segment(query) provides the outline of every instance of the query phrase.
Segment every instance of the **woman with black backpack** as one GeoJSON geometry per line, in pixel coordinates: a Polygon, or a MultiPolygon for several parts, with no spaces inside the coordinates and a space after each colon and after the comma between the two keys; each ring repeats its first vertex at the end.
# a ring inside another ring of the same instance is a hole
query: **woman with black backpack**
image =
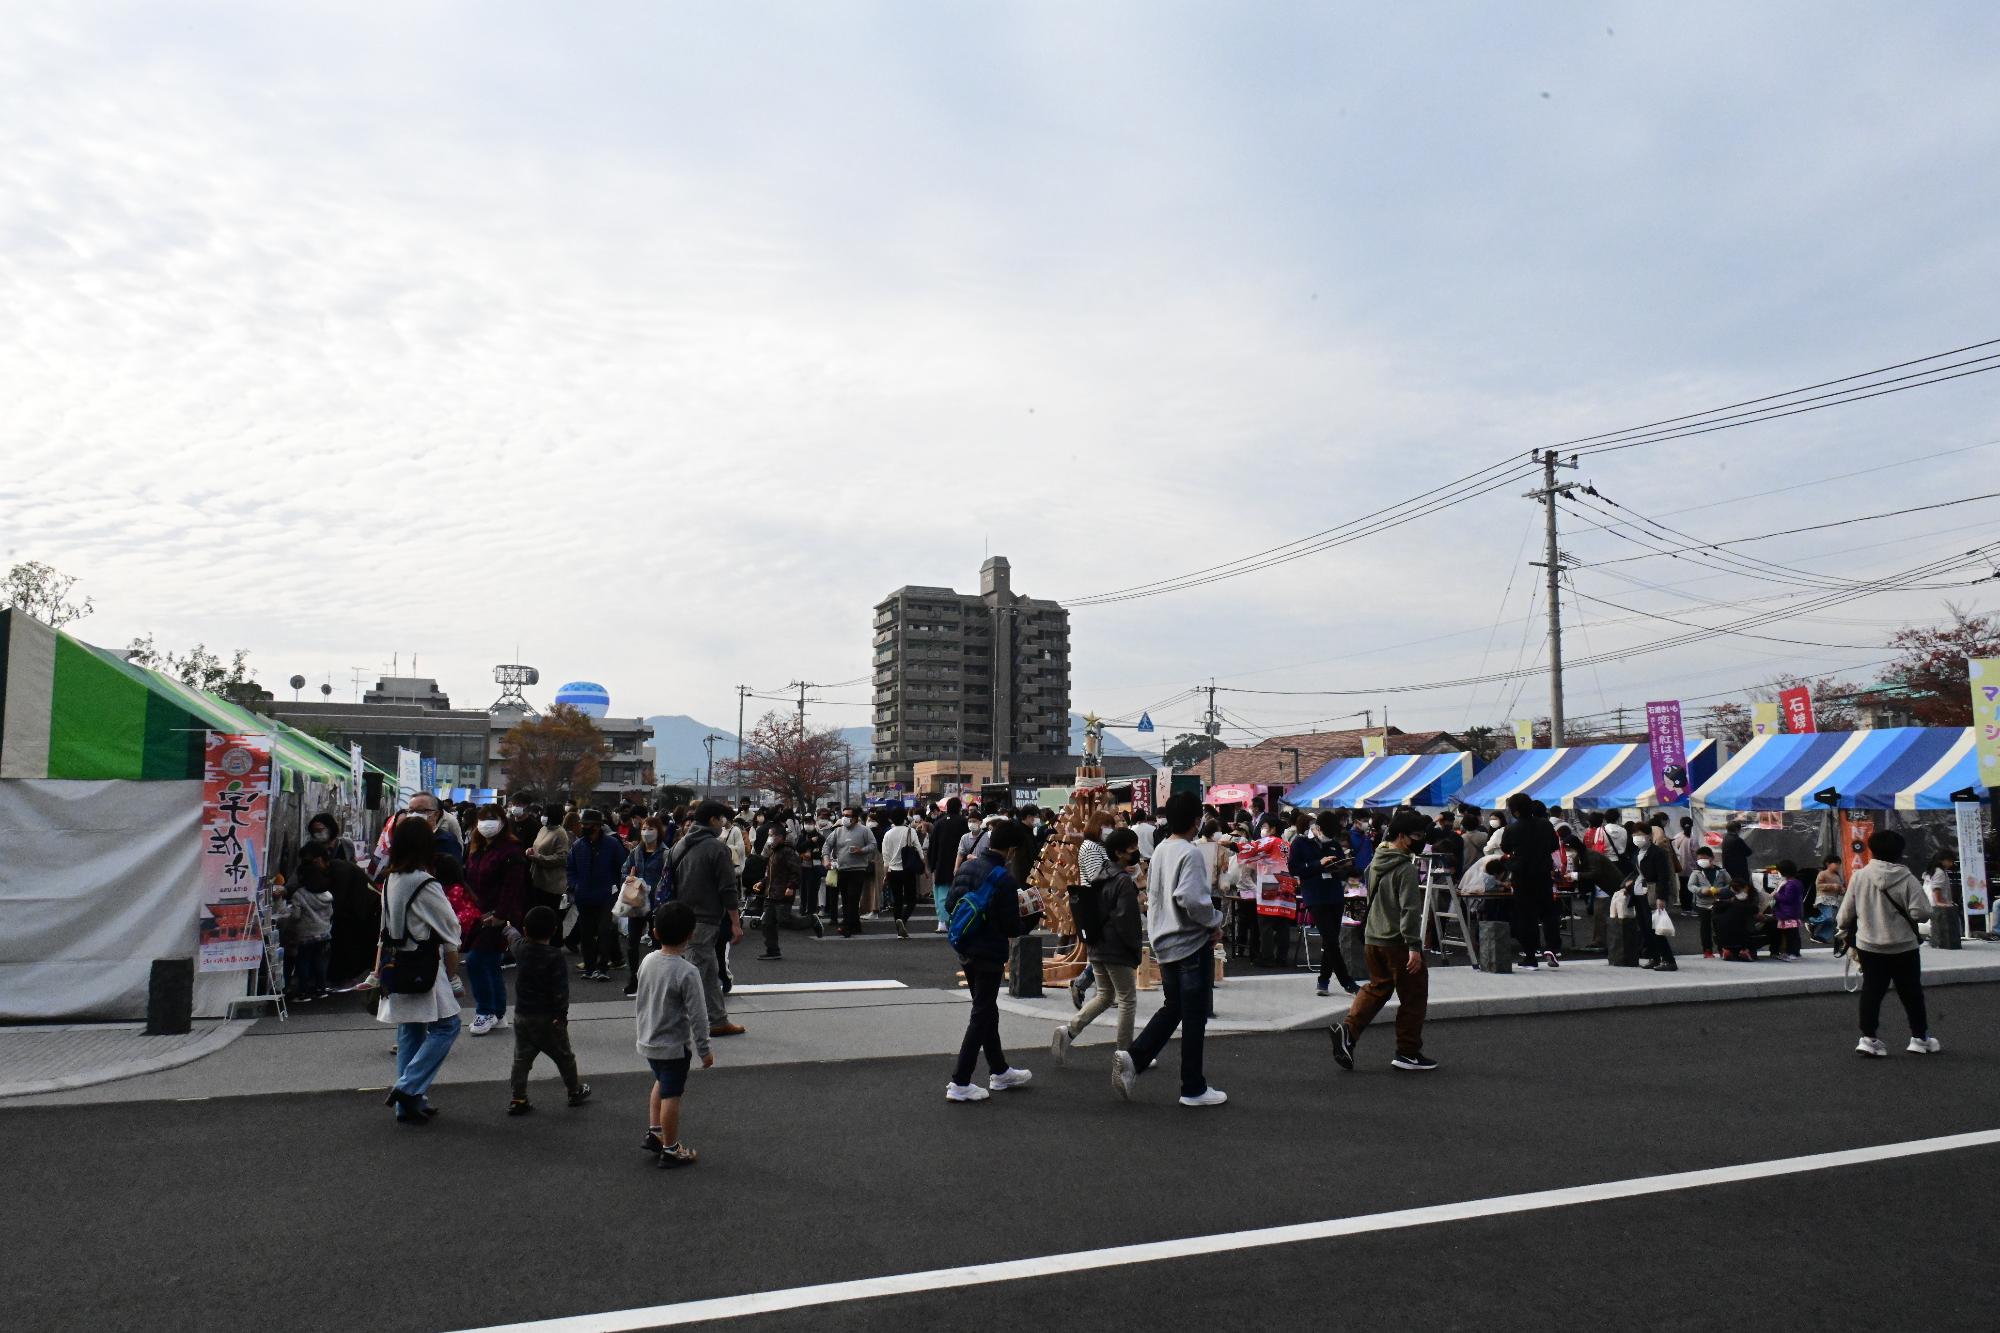
{"type": "Polygon", "coordinates": [[[1145,929],[1139,906],[1139,893],[1131,873],[1138,862],[1139,839],[1131,828],[1114,828],[1102,835],[1102,849],[1109,862],[1109,874],[1071,890],[1072,914],[1088,945],[1089,961],[1097,979],[1096,992],[1069,1023],[1055,1027],[1050,1050],[1059,1065],[1066,1065],[1073,1040],[1114,1002],[1118,1009],[1115,1050],[1129,1050],[1133,1038],[1137,1003],[1137,969],[1143,956],[1145,929]]]}
{"type": "Polygon", "coordinates": [[[459,973],[460,927],[455,913],[432,869],[436,849],[429,820],[418,815],[400,818],[391,833],[387,881],[382,910],[382,938],[378,969],[382,993],[377,1020],[397,1025],[396,1078],[385,1104],[393,1106],[398,1123],[425,1126],[437,1113],[426,1096],[460,1030],[459,973]]]}

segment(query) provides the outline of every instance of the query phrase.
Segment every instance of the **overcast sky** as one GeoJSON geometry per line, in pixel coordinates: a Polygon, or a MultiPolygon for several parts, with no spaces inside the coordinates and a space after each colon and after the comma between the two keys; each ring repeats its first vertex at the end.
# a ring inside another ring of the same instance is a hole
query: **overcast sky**
{"type": "MultiPolygon", "coordinates": [[[[97,599],[85,637],[247,648],[265,684],[385,673],[394,652],[476,707],[503,660],[607,685],[618,713],[678,712],[733,723],[734,687],[864,675],[873,602],[905,582],[973,587],[985,552],[1011,557],[1018,591],[1070,598],[1204,566],[1350,519],[1518,450],[1789,388],[2000,335],[2000,106],[1991,82],[2000,11],[1987,4],[1378,5],[944,4],[69,4],[14,13],[0,67],[0,556],[53,562],[97,599]]],[[[1352,689],[1451,678],[1533,661],[1543,635],[1525,600],[1539,511],[1512,488],[1365,543],[1203,590],[1073,613],[1075,706],[1115,716],[1207,680],[1266,689],[1352,689]]],[[[2000,375],[1606,458],[1582,474],[1616,500],[1714,541],[2000,489],[2000,375]]],[[[1853,649],[1724,640],[1572,674],[1572,712],[1747,686],[1775,671],[1866,664],[1895,624],[1941,614],[1937,591],[1879,597],[1769,632],[1853,649]]],[[[1700,604],[1797,590],[1653,560],[1576,573],[1577,652],[1608,652],[1672,632],[1618,607],[1713,623],[1728,614],[1700,604]]],[[[1831,575],[1874,577],[2000,536],[1991,502],[1744,548],[1831,575]]],[[[1392,698],[1398,726],[1456,726],[1546,710],[1542,682],[1392,698]]],[[[1233,695],[1223,705],[1253,727],[1294,727],[1383,700],[1233,695]]],[[[1578,532],[1564,546],[1585,562],[1637,551],[1611,534],[1578,532]]]]}

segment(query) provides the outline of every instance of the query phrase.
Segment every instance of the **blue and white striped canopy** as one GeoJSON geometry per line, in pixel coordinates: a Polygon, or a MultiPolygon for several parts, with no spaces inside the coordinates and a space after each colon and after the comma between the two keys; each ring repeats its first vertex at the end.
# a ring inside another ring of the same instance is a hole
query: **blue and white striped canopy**
{"type": "MultiPolygon", "coordinates": [[[[1565,747],[1551,750],[1502,751],[1458,796],[1459,803],[1484,809],[1497,808],[1518,791],[1553,808],[1586,809],[1624,809],[1662,806],[1653,782],[1649,746],[1633,743],[1565,747]]],[[[1690,783],[1697,787],[1716,772],[1717,748],[1713,740],[1694,738],[1685,742],[1690,783]]],[[[1670,804],[1684,804],[1685,796],[1670,804]]]]}
{"type": "Polygon", "coordinates": [[[1973,731],[1969,728],[1895,728],[1860,731],[1762,735],[1755,738],[1694,793],[1694,805],[1725,810],[1808,810],[1824,808],[1813,794],[1831,788],[1839,794],[1839,808],[1873,810],[1949,810],[1953,791],[1979,787],[1973,731]]]}
{"type": "Polygon", "coordinates": [[[1421,807],[1443,807],[1472,776],[1474,759],[1467,753],[1363,757],[1333,760],[1286,793],[1285,802],[1297,808],[1387,808],[1405,804],[1421,807]]]}

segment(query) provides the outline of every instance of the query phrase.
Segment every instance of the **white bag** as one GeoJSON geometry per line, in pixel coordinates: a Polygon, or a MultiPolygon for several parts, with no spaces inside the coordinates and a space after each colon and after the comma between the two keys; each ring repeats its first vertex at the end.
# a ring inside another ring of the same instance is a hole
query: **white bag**
{"type": "Polygon", "coordinates": [[[1652,928],[1655,933],[1671,939],[1675,936],[1674,922],[1668,910],[1663,904],[1655,907],[1652,918],[1652,928]]]}

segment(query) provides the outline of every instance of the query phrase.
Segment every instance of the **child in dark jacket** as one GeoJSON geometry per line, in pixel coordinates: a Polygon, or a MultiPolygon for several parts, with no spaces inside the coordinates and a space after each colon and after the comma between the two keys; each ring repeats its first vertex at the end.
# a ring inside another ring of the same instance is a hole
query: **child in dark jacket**
{"type": "Polygon", "coordinates": [[[1091,965],[1098,971],[1099,983],[1095,995],[1070,1022],[1055,1028],[1050,1048],[1059,1065],[1067,1064],[1073,1040],[1114,1002],[1117,1006],[1116,1050],[1129,1050],[1133,1038],[1137,999],[1136,972],[1144,954],[1145,928],[1139,905],[1139,893],[1131,873],[1138,860],[1138,837],[1130,828],[1117,828],[1104,835],[1102,845],[1112,867],[1109,875],[1087,889],[1098,897],[1099,923],[1084,931],[1091,965]]]}
{"type": "Polygon", "coordinates": [[[1796,864],[1788,859],[1779,862],[1777,869],[1783,881],[1776,893],[1773,908],[1775,924],[1775,943],[1772,956],[1779,961],[1795,961],[1801,956],[1801,939],[1806,888],[1796,864]]]}
{"type": "Polygon", "coordinates": [[[1010,1066],[1000,1039],[997,999],[1011,940],[1034,930],[1040,912],[1023,915],[1019,906],[1020,885],[1008,868],[1009,859],[1027,840],[1026,831],[1020,823],[1009,819],[990,828],[987,848],[961,865],[946,901],[947,915],[955,914],[961,901],[980,894],[988,899],[983,917],[953,943],[960,957],[972,1004],[968,1027],[946,1093],[948,1100],[961,1103],[987,1100],[990,1091],[1007,1090],[1027,1083],[1032,1076],[1028,1069],[1010,1066]],[[973,1071],[983,1050],[990,1074],[985,1088],[972,1081],[973,1071]]]}
{"type": "Polygon", "coordinates": [[[590,1096],[590,1085],[581,1081],[567,1032],[567,1019],[569,975],[563,952],[554,941],[558,923],[554,911],[544,904],[529,910],[525,919],[525,935],[511,945],[516,964],[515,1054],[512,1069],[512,1097],[507,1114],[522,1115],[533,1109],[527,1095],[527,1076],[538,1055],[546,1052],[554,1062],[568,1092],[568,1106],[579,1106],[590,1096]]]}

